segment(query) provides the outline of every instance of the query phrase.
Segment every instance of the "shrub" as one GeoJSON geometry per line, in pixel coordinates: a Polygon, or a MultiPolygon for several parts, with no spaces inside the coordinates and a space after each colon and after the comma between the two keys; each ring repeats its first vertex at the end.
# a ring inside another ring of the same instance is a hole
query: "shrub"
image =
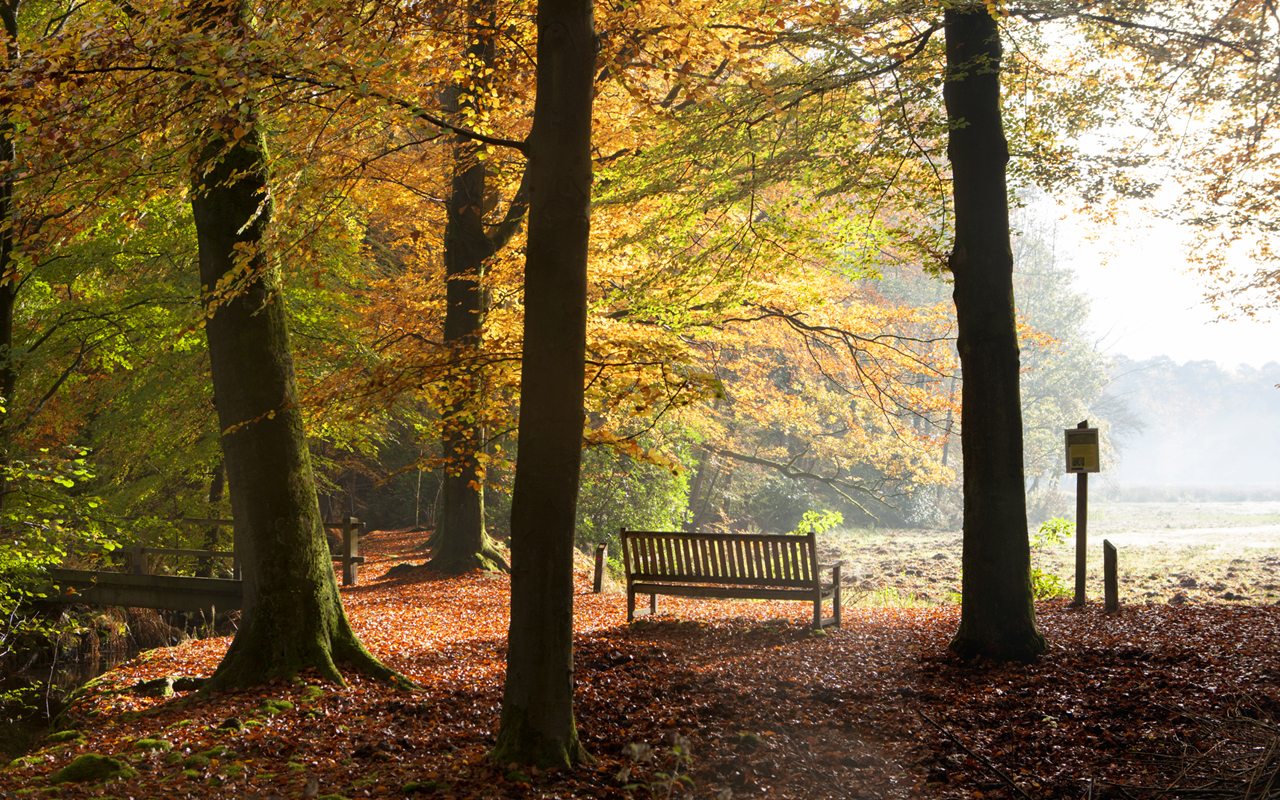
{"type": "Polygon", "coordinates": [[[680,528],[688,492],[688,473],[634,460],[629,455],[606,448],[591,448],[583,452],[582,485],[579,497],[576,528],[576,545],[590,550],[598,543],[607,542],[611,552],[620,552],[619,532],[621,528],[644,530],[672,530],[680,528]]]}
{"type": "MultiPolygon", "coordinates": [[[[1034,551],[1066,543],[1075,532],[1075,525],[1064,518],[1058,517],[1041,523],[1031,545],[1034,551]]],[[[1064,596],[1068,593],[1060,576],[1045,572],[1034,566],[1031,571],[1035,599],[1045,599],[1064,596]]]]}

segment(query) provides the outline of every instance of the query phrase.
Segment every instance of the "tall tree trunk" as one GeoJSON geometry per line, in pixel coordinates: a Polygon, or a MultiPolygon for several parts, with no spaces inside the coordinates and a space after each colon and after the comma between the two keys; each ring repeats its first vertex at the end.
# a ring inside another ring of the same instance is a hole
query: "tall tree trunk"
{"type": "MultiPolygon", "coordinates": [[[[0,106],[0,164],[4,165],[0,174],[0,400],[8,410],[17,384],[17,366],[13,350],[14,320],[18,288],[13,259],[17,223],[14,202],[14,173],[17,169],[16,130],[10,106],[0,106]]],[[[3,55],[6,71],[16,67],[20,56],[18,32],[18,0],[0,0],[0,20],[3,24],[3,55]]],[[[12,413],[0,417],[0,511],[4,508],[9,489],[7,478],[10,459],[10,431],[6,420],[12,413]]]]}
{"type": "MultiPolygon", "coordinates": [[[[195,166],[191,202],[198,242],[199,264],[213,383],[245,596],[241,627],[207,687],[213,689],[256,685],[272,678],[289,678],[310,667],[328,679],[342,683],[337,663],[347,662],[359,671],[385,680],[399,677],[367,653],[350,627],[339,596],[330,554],[325,539],[297,394],[279,273],[262,249],[271,214],[263,138],[252,118],[241,121],[252,130],[234,142],[211,130],[195,166]]],[[[239,0],[202,6],[203,22],[230,40],[237,36],[242,26],[239,0]]]]}
{"type": "Polygon", "coordinates": [[[538,0],[537,93],[532,129],[527,144],[530,208],[524,287],[525,316],[517,461],[511,522],[512,572],[511,609],[506,678],[500,726],[492,758],[497,761],[559,766],[590,759],[578,738],[573,713],[573,537],[583,441],[587,264],[591,180],[591,112],[596,41],[590,0],[538,0]]]}
{"type": "Polygon", "coordinates": [[[956,239],[949,263],[953,277],[958,326],[958,349],[963,372],[961,426],[964,480],[962,616],[951,650],[965,656],[980,655],[1002,660],[1027,660],[1045,651],[1045,639],[1036,628],[1026,520],[1019,383],[1019,354],[1015,317],[1005,169],[1009,158],[1000,109],[1000,65],[1002,53],[997,24],[981,2],[945,11],[947,69],[944,93],[950,129],[948,155],[952,165],[956,239]]]}
{"type": "MultiPolygon", "coordinates": [[[[433,551],[430,566],[448,573],[460,573],[475,569],[508,571],[508,563],[485,531],[484,490],[478,478],[480,464],[477,456],[485,440],[484,426],[476,421],[475,411],[483,399],[483,376],[471,360],[481,351],[485,306],[483,282],[486,261],[497,251],[484,226],[487,169],[481,157],[485,147],[463,136],[453,146],[454,170],[449,198],[444,243],[446,275],[446,312],[443,340],[460,366],[453,381],[454,399],[445,413],[443,442],[448,459],[443,474],[443,510],[430,541],[433,551]]],[[[474,0],[468,7],[469,60],[491,68],[494,62],[493,0],[474,0]]],[[[454,89],[450,104],[455,113],[465,107],[480,110],[481,100],[476,90],[486,87],[482,78],[468,91],[454,89]]]]}

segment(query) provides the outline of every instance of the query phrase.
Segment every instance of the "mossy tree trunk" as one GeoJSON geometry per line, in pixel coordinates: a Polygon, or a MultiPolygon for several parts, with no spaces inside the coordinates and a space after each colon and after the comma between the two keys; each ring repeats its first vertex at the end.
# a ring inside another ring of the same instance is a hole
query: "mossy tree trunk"
{"type": "MultiPolygon", "coordinates": [[[[213,689],[256,685],[272,678],[288,678],[309,667],[334,682],[343,682],[337,663],[346,662],[359,672],[388,680],[399,677],[364,650],[345,616],[324,534],[297,393],[279,273],[265,249],[271,214],[266,157],[261,133],[252,117],[239,121],[251,130],[235,141],[211,128],[195,165],[191,203],[198,241],[199,265],[214,393],[234,525],[235,546],[242,566],[246,605],[238,632],[207,687],[213,689]]],[[[238,1],[203,6],[205,23],[235,37],[242,11],[238,1]]]]}
{"type": "Polygon", "coordinates": [[[1045,639],[1036,628],[1026,521],[1019,380],[1019,355],[1014,303],[1006,176],[1008,149],[1002,126],[999,83],[1002,52],[997,25],[982,3],[947,9],[945,19],[947,68],[944,93],[950,129],[948,156],[952,164],[956,238],[950,260],[959,333],[958,349],[962,367],[963,539],[962,621],[950,648],[963,656],[980,655],[1002,660],[1027,660],[1045,651],[1045,639]]]}
{"type": "Polygon", "coordinates": [[[530,208],[524,287],[525,315],[517,462],[511,519],[512,583],[506,681],[494,761],[562,767],[589,759],[578,738],[573,713],[573,538],[583,439],[587,265],[591,180],[591,113],[596,42],[590,0],[538,0],[537,91],[532,129],[527,144],[530,208]]]}
{"type": "MultiPolygon", "coordinates": [[[[446,205],[447,217],[444,240],[444,256],[446,271],[446,311],[443,342],[453,353],[456,368],[452,390],[455,398],[445,413],[443,443],[447,461],[443,476],[441,513],[430,541],[433,551],[430,566],[448,573],[460,573],[475,569],[507,571],[510,567],[486,531],[482,471],[478,456],[485,443],[485,429],[476,412],[485,399],[483,370],[480,360],[486,304],[483,284],[486,262],[502,245],[485,229],[484,216],[491,203],[488,170],[483,159],[485,147],[461,135],[453,146],[454,173],[446,205]]],[[[495,61],[495,36],[493,0],[475,0],[467,6],[469,40],[468,59],[477,66],[492,68],[495,61]]],[[[472,108],[480,117],[487,79],[476,75],[467,90],[453,89],[449,104],[453,113],[472,108]]]]}

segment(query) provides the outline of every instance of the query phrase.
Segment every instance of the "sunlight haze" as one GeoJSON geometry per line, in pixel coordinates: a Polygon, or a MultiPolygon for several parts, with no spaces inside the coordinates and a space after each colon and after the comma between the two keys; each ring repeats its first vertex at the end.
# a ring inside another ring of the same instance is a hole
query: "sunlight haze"
{"type": "Polygon", "coordinates": [[[1101,350],[1113,355],[1125,355],[1137,361],[1165,354],[1177,362],[1211,360],[1228,369],[1244,363],[1257,368],[1280,359],[1280,329],[1275,323],[1257,320],[1218,320],[1219,313],[1205,301],[1205,283],[1197,273],[1188,271],[1179,229],[1171,224],[1160,224],[1144,231],[1118,226],[1112,231],[1096,231],[1097,241],[1089,241],[1086,222],[1071,215],[1059,223],[1059,242],[1076,274],[1076,288],[1088,295],[1092,303],[1090,321],[1101,350]]]}

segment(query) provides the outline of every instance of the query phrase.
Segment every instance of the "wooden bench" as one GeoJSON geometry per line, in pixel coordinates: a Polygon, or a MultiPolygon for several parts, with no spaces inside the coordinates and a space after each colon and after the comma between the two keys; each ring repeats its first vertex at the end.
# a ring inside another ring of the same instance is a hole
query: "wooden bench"
{"type": "Polygon", "coordinates": [[[630,531],[623,529],[621,533],[627,586],[628,622],[637,616],[635,598],[637,594],[650,594],[649,614],[656,613],[657,595],[744,599],[794,600],[813,603],[813,628],[841,625],[840,564],[819,565],[817,558],[816,535],[769,535],[630,531]],[[833,614],[828,618],[822,618],[822,603],[831,599],[833,614]],[[819,573],[831,570],[831,583],[823,584],[819,573]]]}

